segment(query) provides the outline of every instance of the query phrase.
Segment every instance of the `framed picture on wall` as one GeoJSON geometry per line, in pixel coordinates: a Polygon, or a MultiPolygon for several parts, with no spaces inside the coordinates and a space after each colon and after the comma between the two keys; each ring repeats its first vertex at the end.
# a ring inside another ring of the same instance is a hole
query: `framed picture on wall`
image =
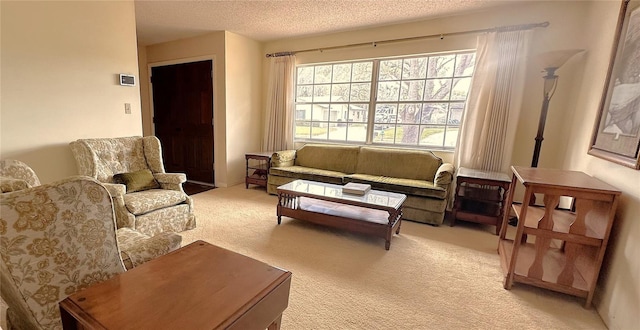
{"type": "Polygon", "coordinates": [[[639,155],[640,141],[640,0],[622,0],[607,79],[603,94],[598,117],[595,125],[589,154],[629,167],[640,169],[639,155]]]}

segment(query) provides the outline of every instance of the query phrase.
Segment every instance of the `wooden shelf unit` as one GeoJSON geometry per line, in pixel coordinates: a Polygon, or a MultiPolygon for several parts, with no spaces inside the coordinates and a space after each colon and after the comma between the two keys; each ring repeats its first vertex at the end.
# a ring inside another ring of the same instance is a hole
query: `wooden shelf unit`
{"type": "Polygon", "coordinates": [[[590,306],[613,222],[619,196],[621,192],[615,188],[582,172],[521,167],[513,166],[512,188],[507,198],[507,205],[511,204],[518,220],[515,238],[506,238],[508,212],[504,215],[498,247],[502,269],[505,275],[504,285],[505,289],[510,289],[514,282],[518,282],[585,298],[585,308],[590,306]],[[523,204],[513,204],[515,186],[518,182],[525,187],[523,204]],[[572,201],[570,210],[558,209],[561,197],[569,197],[572,201]],[[543,206],[532,205],[535,194],[542,194],[543,206]]]}

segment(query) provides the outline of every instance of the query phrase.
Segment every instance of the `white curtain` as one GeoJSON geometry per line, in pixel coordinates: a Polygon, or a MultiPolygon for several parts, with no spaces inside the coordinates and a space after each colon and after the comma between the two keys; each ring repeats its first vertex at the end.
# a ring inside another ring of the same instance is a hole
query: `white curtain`
{"type": "Polygon", "coordinates": [[[510,174],[511,159],[516,131],[522,100],[527,59],[532,31],[527,29],[522,31],[492,32],[478,36],[476,67],[454,156],[454,164],[456,168],[463,167],[501,172],[510,174]]]}
{"type": "Polygon", "coordinates": [[[295,70],[295,55],[288,55],[286,56],[272,57],[270,65],[268,93],[266,106],[264,135],[262,149],[264,151],[275,151],[293,149],[293,124],[294,102],[295,92],[294,88],[295,70]]]}

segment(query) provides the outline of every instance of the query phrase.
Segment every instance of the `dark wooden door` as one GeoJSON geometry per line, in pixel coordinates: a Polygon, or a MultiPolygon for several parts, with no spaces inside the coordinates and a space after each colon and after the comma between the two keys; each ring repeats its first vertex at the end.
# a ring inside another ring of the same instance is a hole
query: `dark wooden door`
{"type": "Polygon", "coordinates": [[[188,180],[214,184],[214,176],[213,101],[212,70],[212,60],[204,61],[172,65],[153,67],[151,80],[152,84],[155,134],[162,142],[164,164],[167,172],[185,172],[188,180]]]}

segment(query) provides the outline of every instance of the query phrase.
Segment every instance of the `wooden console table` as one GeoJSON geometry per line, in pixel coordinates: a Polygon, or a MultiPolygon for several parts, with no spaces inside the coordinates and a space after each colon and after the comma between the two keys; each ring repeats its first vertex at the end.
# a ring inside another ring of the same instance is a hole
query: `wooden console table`
{"type": "Polygon", "coordinates": [[[452,212],[450,226],[454,226],[457,219],[496,226],[496,235],[498,235],[501,228],[502,221],[505,210],[508,212],[505,201],[511,186],[511,180],[509,176],[503,173],[479,170],[460,167],[457,172],[456,177],[455,200],[452,212]]]}
{"type": "Polygon", "coordinates": [[[223,249],[202,241],[197,241],[189,245],[73,294],[59,304],[64,329],[268,329],[279,329],[282,313],[287,308],[292,274],[248,257],[223,249]]]}
{"type": "Polygon", "coordinates": [[[508,212],[505,213],[498,245],[502,268],[505,275],[504,287],[509,290],[515,281],[576,296],[586,298],[585,307],[590,307],[614,219],[618,198],[621,193],[618,189],[607,184],[582,172],[513,166],[512,187],[507,200],[508,205],[512,205],[515,186],[519,181],[525,188],[523,204],[513,204],[513,208],[518,218],[518,223],[515,238],[506,239],[506,229],[508,212]],[[561,197],[572,199],[572,209],[565,210],[558,208],[561,197]],[[535,206],[530,203],[535,193],[543,195],[544,206],[535,206]],[[534,236],[536,242],[529,242],[529,236],[534,236]]]}

